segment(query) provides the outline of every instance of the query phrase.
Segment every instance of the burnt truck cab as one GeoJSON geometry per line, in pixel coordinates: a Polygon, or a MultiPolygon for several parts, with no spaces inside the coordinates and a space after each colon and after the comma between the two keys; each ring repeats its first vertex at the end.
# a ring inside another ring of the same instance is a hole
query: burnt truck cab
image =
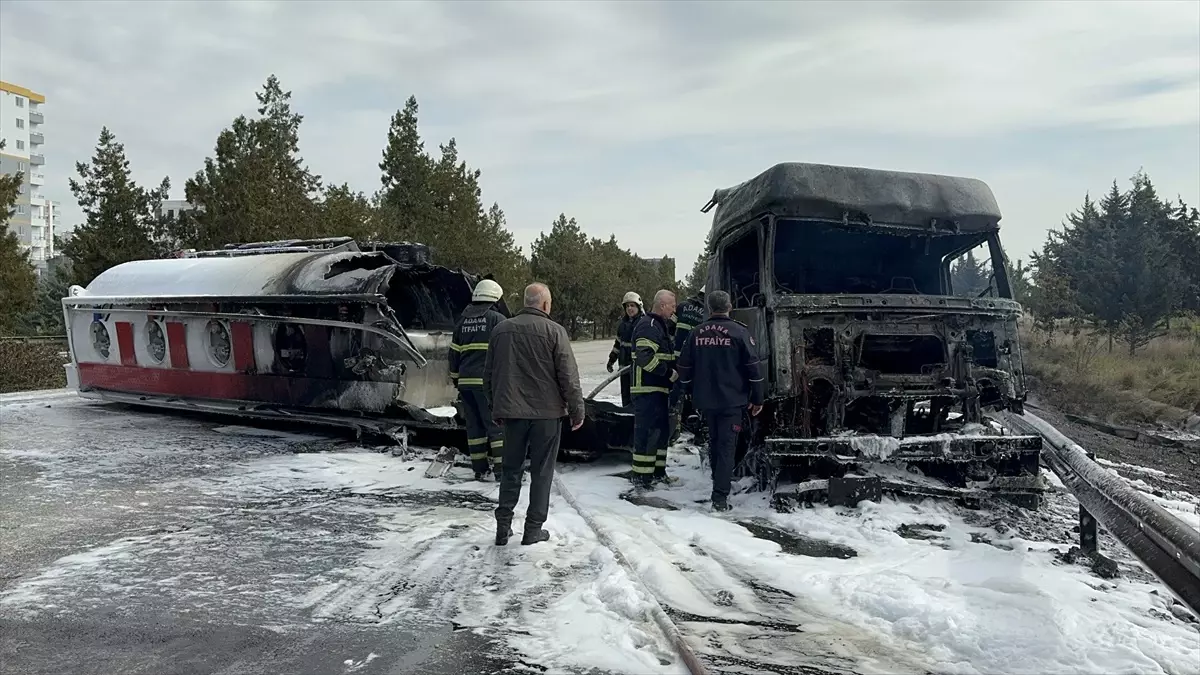
{"type": "Polygon", "coordinates": [[[1021,412],[1027,393],[1016,324],[1022,309],[1012,296],[999,235],[1000,210],[988,185],[975,179],[785,162],[738,186],[716,191],[705,212],[714,207],[707,288],[729,291],[734,306],[732,316],[751,328],[768,380],[768,401],[750,443],[765,450],[757,473],[771,473],[790,463],[808,476],[837,475],[866,462],[918,462],[922,471],[959,487],[1006,478],[1037,482],[1040,437],[1007,435],[986,413],[994,411],[1021,412]],[[986,249],[993,273],[987,290],[964,295],[951,284],[951,262],[978,247],[986,249]]]}

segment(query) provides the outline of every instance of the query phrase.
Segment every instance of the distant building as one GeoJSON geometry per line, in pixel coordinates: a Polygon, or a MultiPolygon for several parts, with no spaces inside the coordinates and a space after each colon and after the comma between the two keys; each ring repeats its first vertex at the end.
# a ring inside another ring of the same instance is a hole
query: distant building
{"type": "Polygon", "coordinates": [[[163,200],[160,205],[156,214],[160,218],[165,217],[169,219],[173,219],[179,217],[182,213],[190,211],[203,210],[190,203],[185,200],[163,200]]]}
{"type": "Polygon", "coordinates": [[[21,173],[24,177],[12,217],[7,223],[7,229],[14,231],[23,249],[28,251],[35,266],[42,269],[46,260],[54,256],[54,239],[59,203],[50,201],[42,192],[45,179],[44,133],[43,129],[45,96],[24,87],[0,81],[0,138],[5,139],[5,147],[0,153],[0,173],[9,174],[21,173]]]}

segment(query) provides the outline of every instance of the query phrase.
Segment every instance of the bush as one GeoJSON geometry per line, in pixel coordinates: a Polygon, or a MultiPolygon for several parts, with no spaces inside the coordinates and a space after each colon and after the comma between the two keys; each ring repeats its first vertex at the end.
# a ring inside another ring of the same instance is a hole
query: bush
{"type": "Polygon", "coordinates": [[[1084,331],[1058,336],[1052,342],[1032,337],[1023,340],[1027,373],[1037,382],[1039,393],[1067,411],[1100,417],[1113,422],[1173,422],[1184,412],[1200,415],[1200,343],[1190,337],[1191,324],[1173,328],[1172,335],[1154,340],[1131,357],[1127,351],[1118,346],[1110,352],[1106,341],[1084,331]]]}
{"type": "Polygon", "coordinates": [[[9,341],[0,341],[0,393],[45,389],[61,388],[66,386],[66,376],[63,366],[69,360],[59,355],[67,349],[66,342],[48,341],[31,342],[9,341]]]}

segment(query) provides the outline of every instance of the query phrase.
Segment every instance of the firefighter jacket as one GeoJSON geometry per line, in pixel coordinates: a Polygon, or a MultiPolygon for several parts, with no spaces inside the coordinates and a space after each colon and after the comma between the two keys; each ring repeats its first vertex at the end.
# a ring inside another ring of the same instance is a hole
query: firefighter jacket
{"type": "Polygon", "coordinates": [[[676,322],[674,338],[674,349],[677,355],[681,352],[690,332],[705,320],[706,314],[702,299],[701,301],[698,296],[689,298],[679,305],[676,312],[676,322]]]}
{"type": "Polygon", "coordinates": [[[755,343],[745,325],[727,316],[713,316],[696,327],[685,344],[678,363],[680,381],[684,391],[691,393],[694,407],[699,410],[716,410],[764,403],[765,384],[755,343]]]}
{"type": "Polygon", "coordinates": [[[633,335],[634,354],[633,352],[634,370],[630,390],[631,395],[654,393],[670,394],[673,384],[677,378],[674,367],[676,359],[668,321],[653,313],[648,313],[640,317],[634,328],[633,335]]]}
{"type": "Polygon", "coordinates": [[[469,305],[463,312],[463,317],[455,329],[450,345],[449,362],[450,376],[458,388],[483,388],[484,365],[493,328],[506,318],[493,308],[494,304],[480,302],[469,305]]]}
{"type": "Polygon", "coordinates": [[[621,366],[631,365],[632,361],[634,327],[644,314],[640,312],[632,318],[624,314],[619,321],[616,331],[616,336],[613,347],[610,352],[608,364],[616,362],[621,366]]]}

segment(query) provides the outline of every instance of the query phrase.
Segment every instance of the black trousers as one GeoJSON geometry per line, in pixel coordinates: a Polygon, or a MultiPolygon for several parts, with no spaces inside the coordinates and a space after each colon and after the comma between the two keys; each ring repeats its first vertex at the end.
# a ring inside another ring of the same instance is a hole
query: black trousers
{"type": "Polygon", "coordinates": [[[495,514],[498,526],[511,526],[514,510],[519,500],[523,476],[523,466],[526,459],[530,461],[529,471],[531,478],[529,501],[524,526],[525,532],[535,532],[542,527],[548,516],[549,500],[560,443],[562,424],[562,418],[549,419],[503,419],[504,437],[502,471],[498,505],[495,514]]]}
{"type": "Polygon", "coordinates": [[[727,500],[731,489],[731,483],[738,437],[742,429],[745,407],[739,406],[730,408],[703,411],[709,434],[709,455],[713,485],[711,497],[714,502],[727,500]]]}
{"type": "Polygon", "coordinates": [[[631,403],[631,396],[630,392],[631,382],[631,377],[630,372],[628,370],[620,375],[620,386],[622,407],[628,407],[631,403]]]}
{"type": "Polygon", "coordinates": [[[665,472],[670,430],[668,400],[668,393],[640,393],[633,397],[634,417],[634,446],[632,468],[635,479],[656,474],[662,476],[665,472]]]}
{"type": "Polygon", "coordinates": [[[498,472],[501,461],[503,430],[493,422],[487,399],[482,389],[465,387],[458,389],[464,406],[468,438],[468,449],[474,473],[485,473],[494,467],[498,472]]]}

